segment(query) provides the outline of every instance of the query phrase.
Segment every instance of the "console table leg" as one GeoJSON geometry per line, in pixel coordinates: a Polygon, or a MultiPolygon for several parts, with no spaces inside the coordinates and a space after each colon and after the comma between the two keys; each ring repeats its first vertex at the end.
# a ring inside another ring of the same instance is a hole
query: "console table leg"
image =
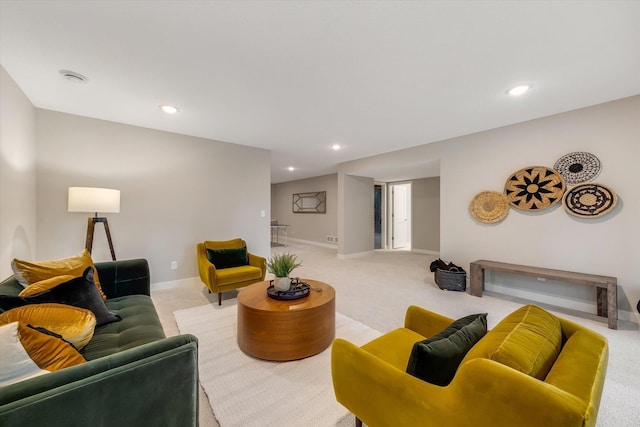
{"type": "Polygon", "coordinates": [[[596,287],[597,297],[597,315],[603,317],[608,317],[608,289],[603,287],[596,287]]]}
{"type": "Polygon", "coordinates": [[[617,314],[618,316],[617,307],[617,285],[609,283],[607,287],[607,300],[608,322],[608,327],[611,329],[617,329],[617,314]]]}
{"type": "Polygon", "coordinates": [[[480,266],[471,262],[470,267],[470,294],[478,297],[482,297],[482,293],[484,288],[484,269],[480,266]]]}

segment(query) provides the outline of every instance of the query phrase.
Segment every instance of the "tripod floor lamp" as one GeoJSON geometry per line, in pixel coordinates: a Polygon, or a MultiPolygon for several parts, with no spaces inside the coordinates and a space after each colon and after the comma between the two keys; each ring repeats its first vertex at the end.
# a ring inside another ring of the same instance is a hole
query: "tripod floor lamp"
{"type": "Polygon", "coordinates": [[[113,189],[85,187],[69,187],[68,192],[68,212],[92,212],[96,215],[88,218],[86,241],[86,248],[91,254],[93,243],[94,231],[96,223],[103,223],[105,230],[111,254],[112,260],[116,261],[116,258],[107,219],[106,217],[99,217],[98,213],[120,213],[120,191],[113,189]]]}

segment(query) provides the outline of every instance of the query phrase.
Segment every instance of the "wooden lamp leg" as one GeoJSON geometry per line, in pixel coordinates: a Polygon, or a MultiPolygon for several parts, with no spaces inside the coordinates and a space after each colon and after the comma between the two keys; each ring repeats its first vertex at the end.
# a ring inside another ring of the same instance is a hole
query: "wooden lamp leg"
{"type": "Polygon", "coordinates": [[[95,225],[94,217],[89,217],[88,220],[86,242],[85,246],[88,252],[91,253],[92,251],[93,240],[95,225]]]}
{"type": "Polygon", "coordinates": [[[92,249],[95,224],[98,222],[103,223],[105,230],[109,246],[112,259],[114,262],[116,259],[116,257],[109,228],[107,218],[105,217],[89,217],[88,220],[86,242],[85,246],[89,253],[91,253],[92,249]]]}

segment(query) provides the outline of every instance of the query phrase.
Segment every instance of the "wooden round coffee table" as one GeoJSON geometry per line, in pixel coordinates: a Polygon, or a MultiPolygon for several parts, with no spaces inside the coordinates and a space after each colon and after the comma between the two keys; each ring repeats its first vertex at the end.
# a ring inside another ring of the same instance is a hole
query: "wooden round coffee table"
{"type": "Polygon", "coordinates": [[[335,290],[327,283],[306,279],[301,279],[312,287],[308,296],[295,300],[276,300],[267,295],[268,281],[259,282],[241,289],[238,294],[238,344],[242,351],[251,356],[265,360],[286,361],[304,358],[320,353],[331,344],[335,336],[335,290]],[[321,288],[321,292],[312,288],[321,288]]]}

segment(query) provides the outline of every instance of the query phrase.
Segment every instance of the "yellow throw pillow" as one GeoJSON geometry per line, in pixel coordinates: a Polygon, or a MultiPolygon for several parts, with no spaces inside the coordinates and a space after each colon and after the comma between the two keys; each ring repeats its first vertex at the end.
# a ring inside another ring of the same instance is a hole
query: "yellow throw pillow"
{"type": "Polygon", "coordinates": [[[90,254],[85,248],[82,252],[74,256],[62,259],[49,261],[33,262],[18,259],[14,259],[11,264],[15,277],[22,286],[26,287],[40,281],[54,277],[64,275],[70,275],[74,277],[80,277],[88,265],[94,267],[94,278],[96,285],[99,290],[103,300],[107,299],[102,291],[98,276],[98,274],[90,254]]]}
{"type": "Polygon", "coordinates": [[[42,369],[49,371],[54,371],[86,362],[84,358],[71,344],[60,337],[53,334],[44,328],[36,328],[31,325],[27,325],[20,323],[18,325],[18,334],[20,342],[25,349],[30,358],[42,369]]]}
{"type": "Polygon", "coordinates": [[[17,321],[24,325],[30,324],[36,327],[42,327],[50,331],[60,335],[79,350],[83,348],[92,338],[96,324],[96,316],[89,310],[69,305],[54,303],[42,303],[40,304],[30,304],[3,312],[0,316],[0,325],[8,324],[17,321]]]}
{"type": "Polygon", "coordinates": [[[27,296],[34,295],[52,288],[62,283],[64,283],[74,278],[74,276],[68,275],[61,275],[42,280],[38,282],[29,285],[20,292],[18,296],[27,296]]]}

